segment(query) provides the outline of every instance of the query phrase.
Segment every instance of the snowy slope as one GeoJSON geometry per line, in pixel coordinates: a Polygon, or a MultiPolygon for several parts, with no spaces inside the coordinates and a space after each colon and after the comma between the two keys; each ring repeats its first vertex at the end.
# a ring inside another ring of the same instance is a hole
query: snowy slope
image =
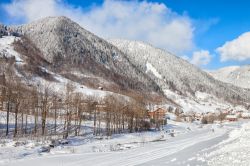
{"type": "Polygon", "coordinates": [[[15,57],[16,61],[22,62],[20,61],[22,61],[19,54],[18,53],[14,51],[13,46],[11,44],[16,40],[17,40],[21,39],[13,36],[2,36],[4,37],[0,38],[0,57],[4,58],[4,57],[6,58],[15,57]]]}
{"type": "Polygon", "coordinates": [[[214,71],[211,71],[210,74],[215,78],[221,81],[228,83],[244,88],[250,88],[250,65],[245,65],[247,66],[234,66],[222,68],[218,70],[214,71]]]}
{"type": "MultiPolygon", "coordinates": [[[[241,98],[240,101],[244,100],[249,101],[249,91],[244,90],[238,87],[224,83],[215,79],[207,73],[198,68],[184,60],[164,50],[153,47],[152,45],[137,41],[131,41],[115,39],[108,41],[117,47],[125,53],[130,61],[156,81],[159,86],[164,90],[170,90],[174,92],[183,96],[194,96],[197,91],[203,92],[231,102],[236,102],[235,99],[237,97],[241,98]]],[[[167,93],[164,94],[168,95],[167,93]]]]}
{"type": "MultiPolygon", "coordinates": [[[[130,90],[130,89],[137,90],[141,92],[160,92],[160,88],[150,78],[135,67],[130,62],[122,52],[106,41],[86,30],[79,25],[68,18],[64,17],[46,17],[48,18],[41,19],[28,24],[11,27],[12,30],[20,34],[25,34],[42,53],[44,59],[53,65],[53,68],[62,73],[73,73],[77,72],[86,75],[99,77],[106,81],[111,83],[110,87],[114,84],[121,89],[130,90]]],[[[78,75],[73,75],[79,79],[83,79],[78,75]]],[[[95,80],[90,83],[95,84],[95,80]]]]}
{"type": "MultiPolygon", "coordinates": [[[[116,94],[114,93],[109,91],[94,89],[85,86],[77,82],[71,81],[72,80],[66,78],[61,75],[48,70],[48,69],[44,68],[40,66],[40,67],[52,76],[55,80],[56,81],[49,81],[43,78],[36,75],[35,75],[28,80],[26,79],[21,80],[26,84],[30,85],[31,84],[35,86],[39,85],[41,87],[47,87],[47,86],[53,91],[60,94],[65,92],[67,83],[69,83],[73,85],[75,91],[83,93],[83,94],[98,97],[103,97],[110,94],[116,94]]],[[[1,38],[0,39],[0,58],[15,58],[15,62],[17,66],[21,66],[26,64],[26,62],[22,55],[15,51],[12,45],[12,43],[16,40],[20,40],[20,38],[12,36],[5,36],[1,38]]],[[[21,73],[16,68],[14,73],[20,77],[23,77],[21,73]]],[[[122,96],[122,95],[117,94],[117,95],[122,96]]]]}
{"type": "Polygon", "coordinates": [[[231,110],[247,112],[248,110],[243,106],[235,105],[220,98],[215,97],[217,96],[212,95],[202,92],[198,91],[196,92],[194,97],[189,97],[180,95],[173,92],[169,90],[165,90],[165,92],[167,95],[167,97],[180,105],[182,110],[186,113],[209,113],[207,112],[219,113],[220,111],[227,110],[231,110]]]}

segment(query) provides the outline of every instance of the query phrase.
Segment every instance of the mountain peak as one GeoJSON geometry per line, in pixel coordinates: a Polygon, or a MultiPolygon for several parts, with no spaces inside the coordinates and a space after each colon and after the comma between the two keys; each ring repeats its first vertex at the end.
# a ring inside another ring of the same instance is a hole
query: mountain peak
{"type": "Polygon", "coordinates": [[[48,23],[52,22],[56,23],[61,22],[65,22],[74,23],[74,21],[73,21],[69,18],[65,16],[51,16],[47,17],[41,18],[37,20],[30,23],[28,24],[33,24],[44,23],[48,23]]]}
{"type": "MultiPolygon", "coordinates": [[[[43,53],[45,57],[44,58],[48,61],[52,63],[55,56],[64,57],[74,50],[78,50],[76,54],[80,54],[83,50],[84,46],[89,45],[95,45],[90,41],[100,39],[93,34],[89,32],[83,28],[75,22],[68,18],[64,16],[60,16],[56,17],[48,17],[37,20],[28,24],[13,27],[14,31],[20,34],[23,34],[31,39],[43,53]]],[[[92,46],[87,46],[90,47],[92,46]]]]}

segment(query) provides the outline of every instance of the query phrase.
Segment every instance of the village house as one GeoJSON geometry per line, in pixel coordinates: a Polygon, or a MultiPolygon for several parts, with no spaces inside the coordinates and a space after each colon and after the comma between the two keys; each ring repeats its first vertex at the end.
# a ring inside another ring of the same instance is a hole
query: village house
{"type": "Polygon", "coordinates": [[[152,110],[148,111],[148,116],[150,123],[150,128],[152,129],[156,129],[160,130],[164,124],[165,125],[167,123],[166,118],[167,109],[161,107],[157,107],[159,108],[156,108],[152,110]]]}
{"type": "Polygon", "coordinates": [[[243,112],[241,115],[242,118],[245,119],[250,119],[250,112],[243,112]]]}
{"type": "Polygon", "coordinates": [[[167,110],[163,108],[158,108],[154,110],[148,112],[148,115],[150,119],[159,120],[164,120],[166,117],[167,110]]]}
{"type": "Polygon", "coordinates": [[[234,110],[232,109],[226,109],[222,111],[222,113],[227,114],[233,114],[234,110]]]}
{"type": "Polygon", "coordinates": [[[237,113],[241,113],[241,114],[245,111],[241,110],[234,111],[237,113]]]}
{"type": "Polygon", "coordinates": [[[227,115],[225,119],[229,121],[237,121],[238,120],[237,115],[231,114],[229,115],[227,115]]]}

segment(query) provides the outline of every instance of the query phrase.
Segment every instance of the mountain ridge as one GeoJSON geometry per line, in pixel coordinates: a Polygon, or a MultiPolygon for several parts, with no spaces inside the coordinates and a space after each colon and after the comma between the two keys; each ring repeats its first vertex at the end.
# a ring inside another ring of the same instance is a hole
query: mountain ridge
{"type": "Polygon", "coordinates": [[[139,67],[142,71],[146,72],[148,63],[155,67],[160,75],[162,75],[162,79],[157,78],[154,74],[151,74],[151,78],[155,80],[162,89],[170,89],[179,91],[181,93],[187,93],[184,95],[194,95],[196,91],[206,92],[206,93],[215,95],[220,98],[223,98],[231,102],[235,102],[235,98],[241,98],[243,100],[249,100],[249,92],[245,92],[248,91],[232,85],[224,83],[215,79],[211,76],[209,74],[184,60],[164,50],[157,48],[155,48],[151,45],[144,42],[132,41],[117,39],[113,40],[109,40],[109,42],[115,45],[127,55],[129,59],[139,67]]]}
{"type": "Polygon", "coordinates": [[[111,40],[107,41],[86,30],[76,23],[65,17],[48,17],[28,24],[8,27],[13,33],[18,34],[27,38],[27,43],[22,42],[17,42],[18,46],[28,53],[30,51],[27,46],[33,44],[42,53],[38,55],[49,63],[39,66],[45,70],[38,71],[40,74],[47,70],[60,76],[83,85],[91,85],[95,90],[99,87],[103,87],[107,90],[122,93],[122,91],[139,93],[147,97],[156,95],[167,99],[172,92],[183,97],[187,97],[191,100],[197,101],[197,92],[201,92],[204,96],[209,94],[234,104],[248,105],[250,97],[250,90],[239,88],[233,85],[221,82],[215,79],[208,73],[191,64],[185,60],[166,51],[155,47],[144,42],[123,40],[111,40]]]}
{"type": "Polygon", "coordinates": [[[224,82],[229,83],[242,88],[246,88],[250,89],[250,65],[246,65],[244,66],[232,66],[226,67],[216,70],[212,71],[208,71],[208,73],[212,75],[214,78],[224,82]]]}

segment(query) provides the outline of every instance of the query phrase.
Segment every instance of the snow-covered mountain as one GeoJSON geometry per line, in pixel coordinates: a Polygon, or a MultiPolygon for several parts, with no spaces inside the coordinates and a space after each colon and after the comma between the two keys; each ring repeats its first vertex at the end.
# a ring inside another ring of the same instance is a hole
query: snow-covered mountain
{"type": "Polygon", "coordinates": [[[202,111],[206,112],[230,108],[236,105],[247,105],[250,100],[250,90],[245,89],[222,82],[215,79],[209,74],[205,72],[186,61],[168,52],[145,43],[136,41],[116,40],[111,40],[108,42],[89,32],[81,27],[76,23],[65,17],[49,17],[25,25],[9,27],[3,26],[4,33],[14,34],[20,37],[11,36],[0,39],[2,43],[0,54],[3,58],[14,56],[17,64],[15,66],[17,74],[34,84],[38,82],[48,82],[54,86],[59,90],[63,88],[67,82],[74,84],[78,91],[89,94],[97,93],[103,95],[104,92],[97,90],[100,86],[104,89],[105,93],[113,92],[132,96],[136,93],[141,93],[155,99],[162,96],[165,92],[165,97],[175,105],[180,105],[186,111],[202,111]]]}
{"type": "Polygon", "coordinates": [[[88,31],[84,29],[76,23],[65,17],[48,17],[25,25],[10,27],[11,31],[23,35],[27,36],[30,41],[41,51],[41,56],[47,63],[43,67],[71,80],[75,81],[84,85],[88,85],[94,88],[103,87],[111,91],[133,91],[147,93],[157,93],[161,95],[163,94],[157,84],[148,76],[133,65],[121,51],[106,41],[100,38],[88,31]]]}
{"type": "MultiPolygon", "coordinates": [[[[156,48],[148,44],[141,42],[136,41],[118,40],[110,40],[110,42],[116,46],[121,50],[127,55],[129,60],[133,63],[141,70],[147,74],[156,81],[159,86],[164,90],[169,89],[181,95],[188,96],[195,96],[197,92],[201,92],[212,95],[230,102],[235,103],[243,101],[249,101],[249,91],[229,84],[224,83],[215,79],[207,73],[198,68],[184,60],[168,52],[161,49],[156,48]]],[[[168,95],[168,92],[165,94],[168,95]]]]}
{"type": "Polygon", "coordinates": [[[238,86],[244,88],[250,88],[250,65],[245,65],[247,66],[234,66],[222,68],[218,70],[208,72],[213,76],[213,77],[221,81],[232,84],[236,86],[238,86]]]}

